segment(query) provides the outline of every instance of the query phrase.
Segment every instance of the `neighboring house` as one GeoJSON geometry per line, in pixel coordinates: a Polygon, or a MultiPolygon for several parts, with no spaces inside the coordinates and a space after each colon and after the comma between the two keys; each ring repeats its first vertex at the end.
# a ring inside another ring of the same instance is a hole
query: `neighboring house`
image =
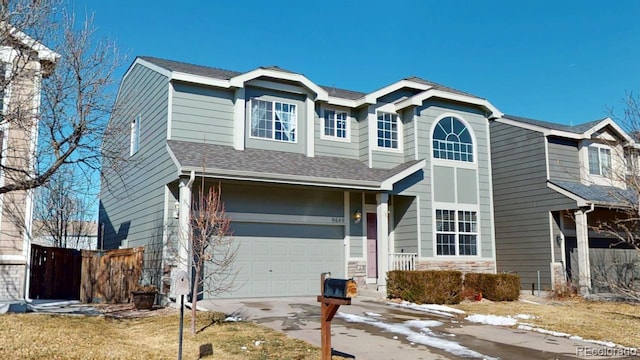
{"type": "Polygon", "coordinates": [[[537,287],[539,273],[542,288],[549,289],[566,285],[569,279],[584,295],[593,289],[594,249],[610,249],[617,241],[594,229],[599,221],[624,216],[615,213],[624,203],[623,199],[628,196],[624,177],[626,169],[625,156],[636,151],[638,146],[624,130],[609,118],[572,126],[506,115],[490,123],[491,139],[496,241],[497,271],[517,272],[521,277],[523,288],[530,289],[533,283],[537,287]]]}
{"type": "MultiPolygon", "coordinates": [[[[263,67],[243,73],[148,57],[137,57],[124,76],[110,127],[129,130],[119,138],[106,139],[102,147],[119,148],[128,161],[105,175],[101,196],[99,222],[104,228],[104,248],[144,246],[148,264],[159,264],[154,280],[168,293],[171,272],[179,268],[164,244],[184,240],[191,197],[198,193],[202,177],[206,178],[207,186],[219,184],[235,240],[239,243],[237,289],[225,297],[318,295],[320,273],[329,271],[336,278],[355,278],[361,285],[384,291],[387,271],[396,268],[425,269],[458,269],[464,271],[496,272],[489,138],[489,120],[503,115],[486,100],[412,76],[368,94],[318,85],[303,75],[275,67],[263,67]]],[[[178,259],[186,258],[186,252],[178,252],[178,259]]]]}
{"type": "MultiPolygon", "coordinates": [[[[0,87],[0,108],[2,115],[0,122],[0,159],[2,166],[0,177],[0,184],[7,185],[20,181],[32,171],[34,164],[33,154],[37,141],[37,118],[40,101],[40,81],[52,72],[60,56],[19,31],[13,31],[13,41],[9,44],[0,44],[0,82],[7,85],[0,87]]],[[[0,300],[23,299],[28,297],[26,284],[28,276],[28,267],[33,206],[33,191],[14,191],[0,196],[0,300]]]]}
{"type": "Polygon", "coordinates": [[[98,250],[98,227],[96,221],[68,221],[63,224],[57,223],[52,220],[47,221],[41,220],[33,220],[32,243],[38,245],[50,247],[62,247],[79,250],[98,250]]]}

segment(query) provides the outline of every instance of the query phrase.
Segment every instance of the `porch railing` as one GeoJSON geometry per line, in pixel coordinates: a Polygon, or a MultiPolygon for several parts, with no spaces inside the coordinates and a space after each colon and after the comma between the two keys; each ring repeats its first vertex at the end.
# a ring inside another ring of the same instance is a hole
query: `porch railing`
{"type": "Polygon", "coordinates": [[[390,258],[389,269],[390,271],[397,270],[416,270],[416,265],[417,253],[389,253],[390,258]]]}

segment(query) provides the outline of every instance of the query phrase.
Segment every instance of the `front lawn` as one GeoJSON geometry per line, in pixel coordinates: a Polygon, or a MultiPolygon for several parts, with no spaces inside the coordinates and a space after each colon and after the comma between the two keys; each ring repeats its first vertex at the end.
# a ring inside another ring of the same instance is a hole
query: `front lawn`
{"type": "MultiPolygon", "coordinates": [[[[176,359],[178,351],[179,318],[176,310],[155,316],[122,319],[99,316],[69,315],[48,315],[33,313],[0,315],[0,359],[176,359]]],[[[200,313],[198,321],[199,333],[193,336],[189,333],[189,318],[185,316],[183,359],[198,359],[201,354],[213,354],[210,358],[223,359],[320,359],[320,349],[303,341],[287,337],[285,334],[248,322],[219,322],[220,314],[200,313]]]]}
{"type": "Polygon", "coordinates": [[[485,314],[505,316],[514,316],[520,314],[528,314],[536,317],[529,320],[518,320],[537,327],[552,331],[565,333],[579,336],[585,339],[607,341],[622,345],[636,348],[640,347],[640,305],[614,302],[602,302],[588,301],[578,298],[561,301],[556,301],[532,298],[536,303],[526,301],[502,302],[466,302],[452,306],[465,311],[469,314],[485,314]]]}

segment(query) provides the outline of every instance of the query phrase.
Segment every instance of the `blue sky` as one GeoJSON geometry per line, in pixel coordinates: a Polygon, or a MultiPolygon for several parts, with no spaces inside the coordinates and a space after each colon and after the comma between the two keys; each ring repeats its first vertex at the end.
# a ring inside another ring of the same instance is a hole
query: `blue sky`
{"type": "Polygon", "coordinates": [[[246,72],[260,66],[274,65],[304,74],[315,83],[366,92],[372,91],[406,77],[414,75],[486,98],[505,113],[574,125],[607,116],[609,106],[622,110],[621,100],[628,91],[640,92],[640,1],[631,0],[609,1],[403,1],[239,1],[133,1],[112,0],[106,1],[72,0],[78,13],[93,12],[99,36],[110,36],[128,55],[129,64],[139,54],[246,72]]]}

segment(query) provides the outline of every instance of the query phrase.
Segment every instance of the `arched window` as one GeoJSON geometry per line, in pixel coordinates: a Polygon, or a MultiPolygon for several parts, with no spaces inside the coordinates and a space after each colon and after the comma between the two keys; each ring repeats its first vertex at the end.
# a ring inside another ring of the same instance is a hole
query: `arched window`
{"type": "Polygon", "coordinates": [[[452,116],[448,116],[440,120],[435,127],[433,134],[433,157],[441,159],[454,160],[468,162],[473,162],[473,146],[472,137],[469,131],[463,123],[458,119],[452,116]]]}

